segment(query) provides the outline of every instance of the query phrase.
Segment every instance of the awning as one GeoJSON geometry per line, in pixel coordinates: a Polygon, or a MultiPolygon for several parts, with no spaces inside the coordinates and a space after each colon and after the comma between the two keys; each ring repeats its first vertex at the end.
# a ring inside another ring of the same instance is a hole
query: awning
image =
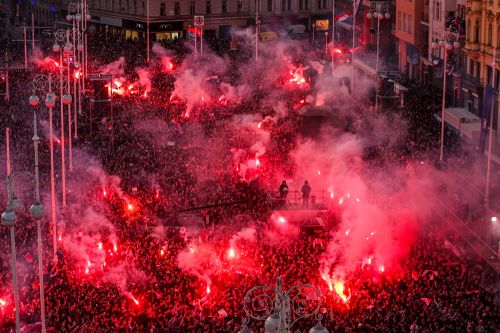
{"type": "Polygon", "coordinates": [[[376,72],[375,68],[368,64],[358,57],[355,57],[353,61],[353,65],[365,73],[374,77],[376,77],[376,72]]]}
{"type": "MultiPolygon", "coordinates": [[[[459,135],[464,136],[468,138],[474,142],[478,141],[481,129],[481,119],[476,115],[470,112],[464,108],[445,108],[445,119],[446,123],[457,129],[459,135]]],[[[441,113],[434,115],[441,121],[441,113]]]]}

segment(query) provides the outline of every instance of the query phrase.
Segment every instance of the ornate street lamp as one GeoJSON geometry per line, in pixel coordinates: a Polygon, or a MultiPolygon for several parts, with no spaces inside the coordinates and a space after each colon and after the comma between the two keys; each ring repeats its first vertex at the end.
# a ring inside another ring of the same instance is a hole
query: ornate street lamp
{"type": "Polygon", "coordinates": [[[51,216],[53,236],[53,254],[56,255],[57,249],[57,229],[55,191],[54,159],[54,150],[53,127],[53,108],[55,105],[55,96],[52,90],[52,83],[56,84],[62,82],[61,80],[56,80],[52,81],[52,75],[47,76],[45,75],[38,75],[33,78],[33,95],[29,99],[30,105],[34,107],[38,106],[39,99],[35,91],[39,91],[46,94],[45,104],[48,109],[49,107],[49,132],[50,152],[51,172],[50,170],[51,178],[51,216]]]}
{"type": "Polygon", "coordinates": [[[14,291],[15,315],[15,325],[16,333],[20,333],[19,298],[17,275],[17,261],[16,256],[15,233],[15,227],[17,219],[16,212],[22,212],[22,205],[18,199],[16,199],[13,193],[13,188],[10,163],[10,128],[6,128],[6,144],[7,166],[6,186],[8,198],[5,211],[1,215],[1,220],[3,225],[10,228],[10,229],[12,264],[13,283],[14,291]]]}
{"type": "Polygon", "coordinates": [[[321,324],[322,315],[318,314],[320,308],[322,304],[321,294],[315,286],[307,284],[297,285],[286,291],[283,289],[282,278],[278,276],[275,288],[268,286],[257,286],[249,290],[246,294],[244,300],[244,310],[247,316],[243,321],[243,328],[238,333],[247,333],[251,332],[247,325],[250,320],[265,321],[265,333],[289,333],[294,325],[298,320],[308,318],[315,315],[318,322],[309,332],[312,333],[329,333],[321,324]]]}
{"type": "Polygon", "coordinates": [[[389,20],[391,16],[389,12],[390,5],[390,1],[370,1],[370,9],[367,14],[367,18],[371,20],[372,19],[377,19],[377,29],[376,33],[377,37],[376,42],[376,70],[375,68],[377,78],[376,79],[376,93],[375,108],[378,112],[379,98],[379,89],[380,91],[379,82],[379,55],[380,33],[380,24],[381,20],[385,19],[389,20]]]}
{"type": "MultiPolygon", "coordinates": [[[[44,208],[40,201],[39,180],[39,163],[38,146],[40,140],[37,133],[37,116],[35,108],[34,111],[34,116],[33,120],[34,134],[33,138],[35,158],[35,202],[30,209],[30,214],[36,222],[37,226],[38,260],[40,292],[41,321],[42,325],[42,333],[46,332],[45,314],[44,291],[43,264],[43,253],[41,231],[41,219],[45,214],[44,208]]],[[[39,102],[38,96],[32,95],[29,100],[31,106],[36,107],[39,102]]]]}
{"type": "Polygon", "coordinates": [[[445,109],[446,87],[446,81],[447,71],[446,71],[448,56],[448,52],[450,52],[454,49],[458,49],[461,46],[458,40],[458,35],[450,31],[447,31],[443,38],[437,41],[438,42],[433,41],[431,45],[433,49],[444,49],[443,70],[443,91],[442,98],[441,121],[441,129],[440,152],[440,162],[443,162],[444,158],[444,142],[445,120],[445,109]]]}

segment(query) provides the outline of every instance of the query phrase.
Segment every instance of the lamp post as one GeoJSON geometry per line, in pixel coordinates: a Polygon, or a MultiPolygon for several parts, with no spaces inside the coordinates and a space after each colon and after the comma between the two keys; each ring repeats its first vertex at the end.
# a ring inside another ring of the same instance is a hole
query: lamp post
{"type": "Polygon", "coordinates": [[[63,72],[63,48],[61,47],[66,38],[66,31],[62,29],[56,31],[55,36],[56,41],[53,46],[53,50],[55,53],[59,53],[59,65],[60,85],[59,89],[60,93],[59,97],[60,107],[61,136],[61,161],[62,167],[61,171],[62,185],[62,207],[66,209],[66,175],[65,152],[65,139],[64,116],[64,105],[67,105],[71,103],[71,95],[67,94],[63,95],[63,88],[64,86],[63,81],[64,77],[63,72]]]}
{"type": "Polygon", "coordinates": [[[260,2],[259,0],[255,0],[255,15],[256,19],[255,38],[255,59],[257,62],[258,58],[258,49],[259,43],[260,25],[259,12],[260,2]]]}
{"type": "MultiPolygon", "coordinates": [[[[492,96],[490,115],[489,119],[488,142],[487,168],[485,191],[485,204],[486,210],[489,210],[490,183],[491,173],[491,157],[492,149],[493,119],[494,107],[493,96],[492,96]]],[[[494,51],[493,59],[492,63],[491,80],[491,89],[495,89],[495,81],[496,61],[496,51],[494,51]]],[[[496,223],[496,216],[495,221],[496,223]]],[[[499,250],[500,252],[500,245],[499,250]]],[[[492,221],[493,223],[493,218],[492,221]]]]}
{"type": "Polygon", "coordinates": [[[69,22],[72,22],[72,48],[74,56],[74,62],[75,76],[73,80],[73,96],[74,128],[73,134],[76,141],[78,138],[77,124],[78,114],[81,114],[81,88],[82,90],[81,79],[82,75],[77,75],[76,72],[81,66],[81,61],[80,52],[83,52],[84,46],[80,43],[81,37],[80,27],[82,19],[86,21],[88,13],[85,14],[85,18],[82,18],[82,14],[79,13],[82,11],[82,3],[76,2],[72,2],[68,4],[68,14],[65,19],[69,22]],[[77,91],[77,84],[78,86],[78,94],[77,91]],[[80,108],[77,112],[78,107],[80,108]]]}
{"type": "Polygon", "coordinates": [[[315,47],[315,27],[316,27],[314,23],[312,25],[312,43],[314,49],[315,47]]]}
{"type": "MultiPolygon", "coordinates": [[[[325,31],[325,52],[327,58],[328,56],[328,31],[325,31]]],[[[333,48],[332,51],[333,53],[333,48]]]]}
{"type": "MultiPolygon", "coordinates": [[[[45,215],[44,208],[40,201],[39,180],[39,159],[38,152],[39,138],[37,132],[37,118],[36,109],[33,112],[33,122],[34,134],[33,138],[35,158],[35,203],[31,206],[30,211],[31,216],[36,220],[37,226],[37,241],[38,245],[37,249],[38,255],[38,261],[40,292],[41,322],[42,324],[42,333],[46,332],[45,314],[44,291],[43,264],[43,253],[41,233],[41,218],[45,215]]],[[[30,106],[36,107],[39,103],[39,99],[37,95],[32,95],[29,100],[30,106]]]]}
{"type": "Polygon", "coordinates": [[[380,24],[381,20],[386,19],[390,19],[390,15],[389,11],[390,1],[370,1],[370,10],[367,14],[367,18],[371,20],[372,19],[377,19],[377,25],[376,36],[377,34],[376,43],[376,75],[377,79],[376,84],[376,93],[375,108],[378,112],[379,98],[379,79],[378,81],[379,73],[379,55],[380,33],[380,24]]]}
{"type": "Polygon", "coordinates": [[[55,187],[54,164],[54,151],[53,128],[53,108],[55,105],[55,97],[52,91],[52,76],[38,75],[34,77],[33,82],[34,93],[30,98],[30,104],[35,107],[38,103],[31,103],[31,100],[36,100],[37,96],[35,94],[36,91],[41,91],[46,93],[45,105],[49,108],[49,126],[50,158],[51,166],[50,170],[51,178],[51,216],[53,236],[53,254],[55,257],[57,250],[57,225],[56,214],[55,187]],[[46,89],[48,84],[48,91],[46,89]]]}
{"type": "Polygon", "coordinates": [[[446,77],[447,75],[446,68],[448,56],[448,52],[460,48],[460,43],[456,39],[455,34],[447,33],[444,37],[436,42],[432,42],[432,49],[444,49],[443,70],[443,92],[442,97],[441,120],[441,128],[440,151],[440,155],[439,159],[442,163],[444,159],[444,143],[445,121],[445,110],[446,88],[446,77]]]}
{"type": "Polygon", "coordinates": [[[7,165],[6,169],[7,173],[6,180],[6,186],[8,197],[7,204],[5,210],[1,215],[2,224],[5,226],[10,228],[11,248],[12,262],[12,268],[14,291],[15,315],[15,321],[16,333],[20,332],[19,300],[19,296],[17,278],[17,266],[15,238],[15,226],[17,219],[16,212],[20,213],[23,207],[20,201],[15,196],[14,197],[10,163],[10,128],[6,128],[6,149],[7,165]]]}
{"type": "Polygon", "coordinates": [[[331,65],[332,71],[334,68],[334,64],[335,38],[335,0],[332,0],[332,48],[331,61],[331,65]]]}
{"type": "Polygon", "coordinates": [[[247,325],[250,320],[265,321],[265,333],[289,333],[294,325],[298,320],[308,318],[314,315],[319,322],[308,332],[313,333],[329,333],[321,324],[322,315],[318,313],[322,303],[321,294],[317,288],[308,284],[297,285],[285,291],[283,287],[282,278],[278,277],[274,288],[269,286],[257,286],[249,290],[246,294],[244,300],[244,310],[247,316],[243,321],[243,328],[238,333],[251,333],[247,325]]]}
{"type": "MultiPolygon", "coordinates": [[[[147,22],[146,43],[147,41],[147,63],[149,66],[150,58],[150,7],[149,0],[146,0],[147,22]]],[[[196,33],[195,35],[195,41],[196,39],[196,33]]]]}

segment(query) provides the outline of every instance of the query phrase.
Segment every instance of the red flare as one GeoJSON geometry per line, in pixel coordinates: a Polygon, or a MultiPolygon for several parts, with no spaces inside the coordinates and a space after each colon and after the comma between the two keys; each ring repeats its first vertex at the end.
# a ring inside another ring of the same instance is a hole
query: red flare
{"type": "Polygon", "coordinates": [[[345,302],[349,301],[348,300],[347,296],[344,293],[344,289],[345,289],[343,281],[337,281],[334,283],[334,287],[335,291],[340,298],[345,302]]]}
{"type": "Polygon", "coordinates": [[[5,301],[2,299],[0,299],[0,306],[3,307],[6,305],[6,301],[5,301]]]}
{"type": "Polygon", "coordinates": [[[228,252],[229,259],[230,258],[234,258],[235,256],[235,250],[232,248],[230,248],[228,252]]]}

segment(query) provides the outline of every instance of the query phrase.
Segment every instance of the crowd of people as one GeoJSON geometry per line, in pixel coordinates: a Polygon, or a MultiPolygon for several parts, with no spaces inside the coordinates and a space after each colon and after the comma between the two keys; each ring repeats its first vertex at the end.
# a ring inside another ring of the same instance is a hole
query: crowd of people
{"type": "MultiPolygon", "coordinates": [[[[278,175],[294,177],[295,165],[289,154],[296,146],[304,121],[297,105],[306,104],[307,91],[276,89],[288,110],[287,114],[275,122],[265,120],[276,112],[260,101],[268,92],[256,89],[252,100],[195,106],[190,118],[185,117],[186,104],[182,101],[166,104],[174,87],[175,75],[152,68],[153,87],[147,99],[136,96],[116,97],[112,118],[105,106],[100,110],[86,98],[82,110],[94,107],[93,119],[86,111],[80,115],[79,140],[73,143],[75,171],[69,176],[68,204],[82,208],[77,213],[62,212],[57,256],[53,256],[49,220],[43,220],[45,303],[48,329],[54,332],[203,332],[235,332],[242,328],[246,292],[256,285],[274,285],[278,276],[283,278],[286,289],[301,283],[316,285],[322,293],[322,324],[331,332],[494,332],[500,329],[497,282],[499,276],[481,258],[469,251],[456,234],[443,232],[439,225],[421,229],[409,255],[381,270],[373,265],[356,265],[356,269],[343,277],[345,297],[331,289],[320,273],[321,258],[342,222],[333,211],[328,213],[328,228],[303,228],[296,234],[276,232],[268,189],[275,189],[282,180],[278,175]],[[262,115],[262,128],[269,132],[270,144],[265,154],[259,156],[260,170],[248,169],[243,176],[241,166],[248,160],[258,160],[250,149],[255,143],[255,131],[233,125],[234,116],[262,115]],[[256,231],[233,244],[234,237],[248,228],[256,231]],[[87,170],[89,166],[103,170],[105,177],[97,177],[87,170]],[[88,221],[84,219],[90,209],[93,213],[88,221]],[[235,160],[235,150],[243,151],[235,160]],[[86,259],[75,248],[87,253],[86,259]]],[[[34,68],[33,72],[17,71],[10,76],[12,96],[9,102],[2,105],[0,124],[13,130],[12,146],[14,175],[33,170],[32,150],[33,110],[28,103],[30,83],[34,73],[42,73],[44,68],[34,68]]],[[[41,321],[36,248],[36,225],[22,213],[16,227],[17,255],[20,296],[20,315],[23,326],[41,321]]],[[[92,69],[125,56],[131,77],[135,67],[144,65],[144,46],[141,41],[97,38],[91,42],[92,69]]],[[[12,332],[14,327],[11,261],[8,250],[0,252],[0,332],[12,332]]],[[[50,159],[45,108],[39,106],[41,146],[41,188],[49,188],[50,159]]],[[[220,75],[227,82],[238,81],[240,66],[249,56],[229,55],[228,71],[220,75]]],[[[181,64],[190,51],[181,40],[162,42],[177,64],[181,64]]],[[[296,323],[292,330],[305,332],[317,322],[311,317],[296,323]]],[[[26,177],[25,193],[15,193],[27,204],[32,199],[30,178],[26,177]]],[[[359,111],[367,106],[348,97],[337,100],[359,111]]],[[[306,180],[299,189],[307,207],[311,186],[306,180]]],[[[264,323],[251,320],[248,327],[255,332],[263,332],[264,323]]],[[[9,234],[5,228],[0,237],[3,250],[9,248],[9,234]]],[[[281,198],[286,200],[290,185],[284,180],[279,190],[281,198]]],[[[358,118],[353,118],[341,130],[355,132],[358,118]]],[[[222,43],[214,42],[219,53],[229,52],[222,43]]],[[[2,203],[6,202],[5,189],[0,187],[2,203]]],[[[56,145],[56,163],[61,149],[56,145]]]]}

